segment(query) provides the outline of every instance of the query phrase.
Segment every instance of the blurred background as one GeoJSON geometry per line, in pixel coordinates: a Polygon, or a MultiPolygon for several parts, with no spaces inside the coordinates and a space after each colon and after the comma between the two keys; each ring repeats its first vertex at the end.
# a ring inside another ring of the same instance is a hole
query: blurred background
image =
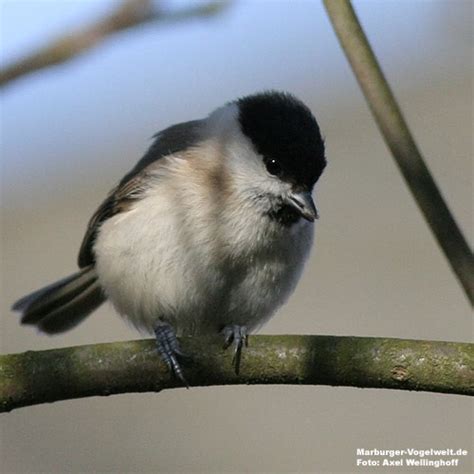
{"type": "MultiPolygon", "coordinates": [[[[16,298],[75,270],[77,252],[89,218],[109,190],[142,155],[155,132],[174,123],[204,116],[221,103],[249,93],[270,88],[291,91],[307,103],[316,115],[326,137],[329,165],[318,186],[316,198],[322,218],[317,223],[315,247],[303,278],[291,300],[261,331],[270,334],[318,334],[376,336],[472,342],[472,315],[466,299],[428,229],[379,134],[319,1],[236,1],[216,16],[166,24],[153,22],[117,35],[97,48],[61,66],[22,78],[1,90],[1,353],[140,338],[106,304],[74,331],[50,338],[20,325],[9,307],[16,298]]],[[[244,386],[165,391],[159,394],[133,394],[68,401],[23,409],[1,416],[0,471],[4,473],[41,472],[356,472],[356,448],[472,448],[472,401],[462,396],[334,387],[244,386]]],[[[381,1],[353,2],[430,168],[462,230],[472,238],[472,1],[381,1]]],[[[89,23],[115,6],[114,1],[37,1],[2,1],[1,6],[1,60],[3,65],[57,36],[89,23]]],[[[454,472],[472,472],[472,450],[454,472]]],[[[167,8],[184,8],[191,2],[169,2],[167,8]]]]}

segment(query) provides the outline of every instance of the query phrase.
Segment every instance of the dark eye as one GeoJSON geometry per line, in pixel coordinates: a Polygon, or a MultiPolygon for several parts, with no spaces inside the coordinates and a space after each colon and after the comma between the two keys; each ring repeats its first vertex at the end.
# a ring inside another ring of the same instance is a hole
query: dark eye
{"type": "Polygon", "coordinates": [[[281,166],[277,160],[273,159],[270,159],[265,162],[266,166],[267,169],[270,174],[277,176],[282,173],[281,172],[282,170],[281,166]]]}

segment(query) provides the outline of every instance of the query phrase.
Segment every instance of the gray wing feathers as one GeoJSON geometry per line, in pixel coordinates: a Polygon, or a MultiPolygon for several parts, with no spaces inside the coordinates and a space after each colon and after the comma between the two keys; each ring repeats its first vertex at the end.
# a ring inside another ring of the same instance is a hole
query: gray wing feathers
{"type": "Polygon", "coordinates": [[[92,217],[82,243],[78,258],[79,267],[83,268],[94,263],[93,246],[100,225],[107,219],[128,209],[130,202],[139,198],[144,186],[142,176],[147,167],[161,158],[169,155],[178,153],[198,144],[201,138],[203,120],[195,120],[174,125],[156,134],[154,142],[145,154],[130,172],[125,175],[118,185],[111,192],[92,217]]]}
{"type": "Polygon", "coordinates": [[[203,120],[196,120],[174,125],[154,135],[155,140],[148,150],[136,165],[121,181],[119,187],[121,187],[151,164],[163,157],[186,150],[200,142],[203,126],[203,120]]]}
{"type": "Polygon", "coordinates": [[[97,276],[93,266],[89,266],[72,275],[34,292],[20,299],[14,304],[12,309],[22,313],[21,324],[31,324],[48,333],[62,332],[77,325],[95,309],[106,300],[97,280],[97,276]]]}

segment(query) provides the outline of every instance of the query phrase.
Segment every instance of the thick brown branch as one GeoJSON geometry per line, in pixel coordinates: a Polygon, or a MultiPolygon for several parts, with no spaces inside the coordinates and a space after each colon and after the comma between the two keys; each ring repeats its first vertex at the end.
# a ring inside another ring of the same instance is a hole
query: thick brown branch
{"type": "Polygon", "coordinates": [[[336,33],[378,125],[388,145],[405,180],[435,237],[440,245],[471,303],[474,304],[474,257],[464,237],[456,223],[419,151],[397,103],[358,20],[349,0],[323,0],[336,33]]]}
{"type": "MultiPolygon", "coordinates": [[[[201,386],[243,384],[288,384],[325,385],[382,388],[474,395],[474,344],[377,338],[318,336],[252,336],[243,356],[240,376],[233,372],[231,351],[223,352],[221,338],[194,337],[181,339],[183,349],[192,356],[192,361],[185,369],[185,375],[191,386],[201,386]]],[[[144,340],[83,346],[0,356],[0,411],[9,411],[20,407],[61,400],[92,396],[100,396],[130,392],[158,392],[163,389],[181,387],[180,383],[171,376],[167,367],[159,360],[153,340],[144,340]]]]}
{"type": "Polygon", "coordinates": [[[44,47],[5,67],[0,70],[0,87],[20,77],[38,70],[63,63],[93,48],[114,34],[130,28],[139,26],[151,21],[157,21],[166,22],[182,20],[187,18],[212,15],[222,9],[228,3],[224,1],[218,1],[207,3],[199,3],[192,7],[184,10],[172,12],[165,12],[157,9],[152,0],[124,0],[111,13],[88,26],[59,38],[44,47]]]}

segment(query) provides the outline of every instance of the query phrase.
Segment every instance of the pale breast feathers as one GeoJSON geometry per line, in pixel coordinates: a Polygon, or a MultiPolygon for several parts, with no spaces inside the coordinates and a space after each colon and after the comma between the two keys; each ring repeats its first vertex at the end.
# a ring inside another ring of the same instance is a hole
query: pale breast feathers
{"type": "Polygon", "coordinates": [[[147,173],[147,168],[158,160],[166,156],[180,152],[199,142],[202,125],[202,120],[195,120],[172,126],[154,135],[155,140],[146,153],[130,172],[126,174],[120,182],[108,195],[89,221],[87,230],[82,242],[78,258],[78,263],[80,268],[93,264],[95,260],[93,249],[98,230],[104,221],[117,214],[128,210],[133,202],[140,198],[147,185],[145,178],[147,173]]]}

